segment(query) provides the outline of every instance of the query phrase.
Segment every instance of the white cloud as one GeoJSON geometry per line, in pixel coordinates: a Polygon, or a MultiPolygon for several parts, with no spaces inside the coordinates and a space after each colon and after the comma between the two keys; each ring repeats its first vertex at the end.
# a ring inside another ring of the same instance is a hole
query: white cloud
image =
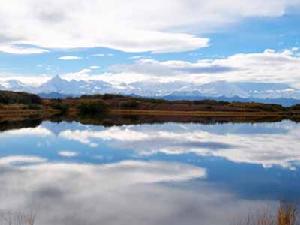
{"type": "Polygon", "coordinates": [[[23,47],[12,45],[1,45],[1,42],[0,45],[0,52],[3,52],[13,54],[27,55],[28,54],[40,54],[49,52],[48,50],[40,48],[30,47],[23,47]]]}
{"type": "Polygon", "coordinates": [[[78,153],[77,152],[67,151],[62,151],[58,153],[60,156],[67,157],[74,157],[78,155],[78,153]]]}
{"type": "Polygon", "coordinates": [[[91,56],[100,57],[104,57],[106,55],[102,53],[98,53],[100,54],[95,54],[91,56]]]}
{"type": "Polygon", "coordinates": [[[27,85],[31,85],[36,87],[39,86],[47,81],[51,78],[50,76],[45,74],[35,75],[29,75],[10,73],[1,73],[0,71],[0,84],[2,85],[6,83],[7,81],[12,80],[16,80],[21,82],[27,85]]]}
{"type": "Polygon", "coordinates": [[[128,65],[117,65],[112,67],[110,74],[101,77],[109,82],[130,83],[140,81],[152,81],[154,76],[157,82],[189,82],[192,84],[200,84],[214,81],[223,80],[231,82],[241,81],[258,82],[270,82],[287,83],[300,88],[300,58],[297,54],[298,49],[294,48],[291,50],[277,51],[268,49],[263,52],[255,53],[240,53],[220,59],[201,59],[194,63],[186,61],[159,61],[152,59],[139,59],[134,64],[128,65]]]}
{"type": "Polygon", "coordinates": [[[231,73],[225,75],[221,75],[220,78],[223,78],[229,81],[234,80],[262,81],[273,82],[283,82],[292,84],[300,86],[300,73],[299,75],[300,67],[300,58],[294,51],[288,50],[277,52],[273,50],[267,50],[261,53],[237,54],[224,59],[214,60],[207,63],[212,64],[223,66],[226,66],[240,69],[239,71],[235,71],[231,73]]]}
{"type": "Polygon", "coordinates": [[[64,60],[78,60],[83,59],[81,57],[77,56],[62,56],[57,59],[64,60]]]}
{"type": "Polygon", "coordinates": [[[97,53],[99,54],[94,54],[91,56],[98,57],[111,57],[115,55],[112,53],[106,53],[108,54],[101,53],[97,53]]]}
{"type": "Polygon", "coordinates": [[[2,45],[9,46],[16,44],[28,44],[48,48],[106,47],[129,52],[142,52],[146,51],[157,52],[175,52],[192,50],[208,46],[208,39],[202,37],[204,33],[238,22],[244,18],[259,17],[276,17],[284,15],[292,6],[295,10],[300,4],[299,0],[279,0],[275,2],[270,0],[255,0],[251,1],[239,0],[208,1],[204,0],[163,0],[154,0],[150,2],[146,0],[133,0],[129,2],[122,0],[63,0],[59,1],[45,0],[11,0],[0,6],[0,28],[0,41],[2,45]]]}
{"type": "Polygon", "coordinates": [[[136,55],[137,56],[132,56],[128,58],[134,60],[145,58],[143,57],[145,56],[136,55]]]}
{"type": "Polygon", "coordinates": [[[88,68],[93,69],[99,69],[101,67],[97,66],[91,66],[88,68]]]}
{"type": "MultiPolygon", "coordinates": [[[[279,51],[268,49],[262,52],[252,53],[239,53],[224,58],[212,59],[200,59],[196,62],[182,61],[177,60],[159,61],[154,59],[144,58],[136,60],[133,64],[115,65],[110,68],[104,73],[97,73],[98,66],[91,66],[76,72],[61,74],[64,79],[71,80],[89,80],[104,81],[109,83],[113,86],[114,91],[125,90],[128,94],[132,93],[141,94],[145,93],[158,94],[168,94],[177,90],[184,91],[198,90],[201,84],[217,81],[239,82],[274,83],[282,83],[290,85],[292,89],[282,90],[287,92],[296,91],[292,88],[300,88],[300,57],[298,54],[299,50],[295,48],[290,49],[279,51]]],[[[26,83],[30,83],[35,82],[35,85],[49,80],[49,76],[41,76],[33,78],[33,76],[25,76],[9,74],[0,74],[0,80],[2,85],[9,79],[16,79],[26,83]]],[[[279,93],[276,96],[292,96],[293,93],[279,93]]],[[[270,94],[269,96],[275,96],[270,94]]]]}

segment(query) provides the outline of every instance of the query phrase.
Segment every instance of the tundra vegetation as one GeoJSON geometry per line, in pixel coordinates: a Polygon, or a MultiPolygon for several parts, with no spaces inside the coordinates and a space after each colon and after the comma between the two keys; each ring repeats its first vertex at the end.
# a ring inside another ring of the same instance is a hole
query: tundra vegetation
{"type": "Polygon", "coordinates": [[[193,101],[169,101],[161,99],[145,98],[109,94],[101,95],[86,95],[76,98],[54,99],[43,99],[36,95],[25,93],[16,92],[0,91],[0,121],[14,121],[28,118],[43,119],[53,118],[55,116],[60,116],[70,120],[75,120],[81,118],[94,117],[92,118],[114,117],[118,116],[124,118],[129,116],[158,117],[163,121],[164,118],[168,123],[171,117],[174,122],[188,119],[188,117],[194,120],[198,120],[205,117],[218,118],[217,120],[224,121],[230,120],[234,121],[246,121],[253,122],[272,118],[277,120],[288,119],[299,121],[300,115],[300,106],[284,107],[280,105],[272,104],[264,104],[252,102],[247,103],[237,102],[230,102],[209,100],[193,101]]]}
{"type": "Polygon", "coordinates": [[[34,225],[36,221],[36,217],[35,213],[15,212],[1,212],[0,215],[0,225],[34,225]]]}
{"type": "MultiPolygon", "coordinates": [[[[244,218],[239,222],[233,224],[237,225],[299,225],[298,220],[297,208],[296,205],[289,203],[281,203],[277,210],[273,211],[263,210],[258,211],[250,215],[250,214],[245,218],[244,218]]],[[[32,213],[16,212],[12,212],[0,212],[0,225],[36,225],[36,214],[31,212],[32,213]]]]}
{"type": "Polygon", "coordinates": [[[242,220],[242,222],[238,222],[237,225],[299,225],[298,218],[297,209],[296,205],[289,203],[281,203],[279,207],[275,213],[273,211],[273,213],[267,210],[263,210],[259,212],[253,214],[242,220]]]}

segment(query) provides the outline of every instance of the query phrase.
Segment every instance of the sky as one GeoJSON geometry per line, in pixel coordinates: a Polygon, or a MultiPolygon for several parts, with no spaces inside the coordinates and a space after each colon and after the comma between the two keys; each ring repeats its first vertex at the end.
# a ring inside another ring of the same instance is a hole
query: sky
{"type": "Polygon", "coordinates": [[[173,82],[205,83],[222,80],[230,82],[257,82],[284,83],[300,89],[300,0],[209,0],[151,0],[43,0],[10,0],[0,4],[0,81],[15,79],[26,83],[35,84],[43,83],[57,74],[68,80],[102,80],[115,85],[139,82],[146,84],[150,82],[164,83],[173,82]]]}

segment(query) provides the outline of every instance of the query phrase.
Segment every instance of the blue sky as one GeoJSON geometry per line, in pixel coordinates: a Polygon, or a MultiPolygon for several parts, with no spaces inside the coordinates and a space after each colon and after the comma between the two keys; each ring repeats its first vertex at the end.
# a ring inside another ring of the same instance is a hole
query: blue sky
{"type": "Polygon", "coordinates": [[[300,86],[296,81],[300,78],[299,52],[300,42],[300,0],[287,0],[269,1],[255,0],[250,2],[241,0],[211,1],[179,0],[162,2],[155,0],[150,4],[143,0],[129,2],[122,0],[109,1],[105,0],[90,0],[86,1],[78,0],[48,1],[27,0],[21,3],[16,0],[10,2],[0,6],[0,15],[3,19],[0,23],[0,76],[1,80],[27,78],[27,82],[46,79],[58,74],[68,79],[103,79],[110,82],[134,82],[136,77],[146,82],[158,76],[159,68],[170,71],[168,78],[161,76],[156,82],[177,81],[188,77],[189,82],[202,83],[217,80],[265,82],[281,82],[300,86]],[[189,75],[179,71],[185,71],[191,69],[205,69],[215,66],[219,67],[234,68],[232,73],[224,75],[224,70],[218,74],[205,73],[189,75]],[[143,66],[148,71],[144,74],[140,71],[143,66]],[[244,74],[236,71],[246,71],[244,74]],[[260,74],[265,70],[267,74],[260,74]],[[152,68],[155,72],[151,74],[152,68]],[[278,74],[279,70],[283,75],[278,74]]]}

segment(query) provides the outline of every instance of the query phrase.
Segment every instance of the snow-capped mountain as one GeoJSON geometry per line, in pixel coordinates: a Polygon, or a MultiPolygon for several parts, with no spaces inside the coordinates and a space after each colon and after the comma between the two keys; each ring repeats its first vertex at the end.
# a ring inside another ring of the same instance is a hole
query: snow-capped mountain
{"type": "Polygon", "coordinates": [[[222,81],[213,82],[199,85],[185,82],[176,82],[158,83],[153,81],[141,82],[137,82],[129,84],[124,84],[116,86],[106,82],[98,80],[91,80],[87,81],[83,80],[67,80],[63,79],[59,76],[56,76],[39,86],[30,86],[16,80],[11,80],[0,83],[0,88],[7,90],[31,92],[43,96],[79,96],[85,94],[94,94],[115,93],[129,95],[133,94],[148,97],[159,97],[171,99],[187,99],[192,100],[207,98],[226,98],[261,99],[300,99],[300,90],[293,88],[287,84],[275,83],[232,82],[222,81]]]}
{"type": "Polygon", "coordinates": [[[219,81],[215,82],[209,83],[198,86],[196,90],[186,91],[176,91],[163,97],[170,100],[197,100],[211,98],[216,100],[235,101],[252,101],[264,103],[270,103],[281,104],[287,106],[300,103],[300,90],[293,88],[286,84],[274,83],[262,83],[240,82],[234,82],[230,83],[225,81],[219,81]]]}
{"type": "Polygon", "coordinates": [[[129,87],[123,89],[122,93],[139,95],[142,96],[149,96],[158,97],[170,94],[171,93],[175,90],[185,90],[188,86],[188,90],[191,90],[193,87],[193,85],[189,83],[181,82],[173,82],[159,83],[154,80],[155,81],[139,82],[135,82],[129,85],[129,87]]]}
{"type": "Polygon", "coordinates": [[[199,86],[197,90],[202,96],[217,97],[225,96],[225,97],[229,98],[237,96],[241,98],[295,98],[300,99],[300,90],[295,89],[286,84],[276,83],[264,83],[242,82],[234,82],[219,81],[205,84],[199,86]]]}
{"type": "Polygon", "coordinates": [[[58,76],[55,76],[55,77],[38,87],[34,90],[34,93],[50,93],[54,92],[66,95],[77,95],[88,94],[103,93],[110,92],[111,90],[111,85],[108,83],[101,81],[84,81],[70,80],[72,81],[65,80],[58,76]]]}
{"type": "Polygon", "coordinates": [[[85,94],[109,93],[112,91],[112,85],[103,81],[82,81],[72,80],[70,81],[63,79],[58,75],[44,83],[39,86],[33,86],[27,85],[19,81],[15,80],[10,80],[2,83],[2,89],[14,91],[22,91],[29,92],[37,94],[44,94],[55,93],[68,96],[77,96],[85,94]]]}
{"type": "Polygon", "coordinates": [[[29,87],[30,89],[30,87],[17,80],[9,80],[2,83],[3,90],[4,89],[8,90],[21,91],[26,91],[29,87]]]}

